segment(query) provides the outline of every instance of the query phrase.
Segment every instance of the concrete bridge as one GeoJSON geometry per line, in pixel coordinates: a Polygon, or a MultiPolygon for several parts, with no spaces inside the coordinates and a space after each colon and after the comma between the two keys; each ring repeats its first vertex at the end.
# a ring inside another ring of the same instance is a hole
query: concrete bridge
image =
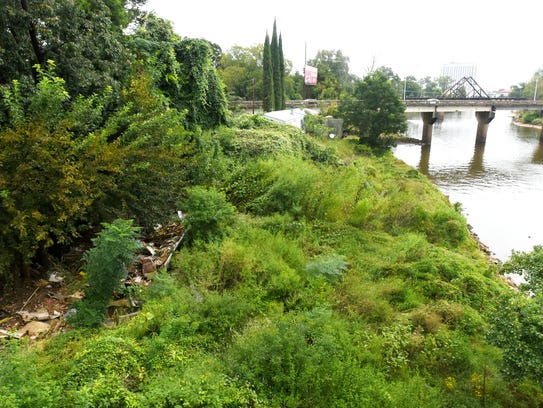
{"type": "MultiPolygon", "coordinates": [[[[406,112],[420,112],[423,120],[422,139],[423,144],[431,144],[433,125],[439,117],[440,113],[450,112],[471,111],[475,111],[475,116],[478,123],[476,135],[476,144],[485,144],[489,125],[494,118],[497,110],[538,110],[543,118],[543,101],[539,100],[509,99],[511,98],[475,98],[463,99],[454,98],[450,99],[407,99],[403,101],[406,107],[406,112]]],[[[540,141],[543,142],[543,128],[542,126],[540,141]]]]}

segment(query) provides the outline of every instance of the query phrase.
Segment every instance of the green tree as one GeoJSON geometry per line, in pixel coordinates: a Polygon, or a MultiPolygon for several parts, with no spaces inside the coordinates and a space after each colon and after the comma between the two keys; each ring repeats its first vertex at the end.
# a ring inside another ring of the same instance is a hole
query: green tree
{"type": "Polygon", "coordinates": [[[213,64],[213,50],[209,42],[205,40],[185,38],[174,45],[176,59],[180,62],[181,84],[181,97],[177,105],[178,109],[182,111],[186,109],[189,123],[198,125],[205,129],[213,128],[226,121],[227,102],[223,84],[213,64]]]}
{"type": "Polygon", "coordinates": [[[406,99],[412,98],[416,98],[420,97],[422,91],[420,86],[417,80],[414,76],[407,76],[404,81],[404,92],[403,90],[402,97],[404,94],[406,99]]]}
{"type": "Polygon", "coordinates": [[[262,64],[263,46],[262,44],[246,48],[239,46],[234,46],[223,54],[218,71],[221,78],[225,84],[228,95],[241,98],[245,100],[253,100],[253,86],[255,93],[255,99],[262,99],[262,64]]]}
{"type": "MultiPolygon", "coordinates": [[[[8,254],[4,260],[6,269],[0,272],[0,276],[7,280],[10,274],[17,278],[19,270],[25,274],[32,259],[37,255],[44,255],[47,248],[55,244],[67,244],[79,234],[81,225],[87,221],[90,208],[100,193],[101,174],[111,173],[118,165],[118,154],[111,155],[90,140],[85,144],[73,137],[85,129],[91,129],[101,122],[104,105],[99,103],[97,98],[84,99],[78,98],[68,104],[69,96],[64,87],[64,80],[55,76],[51,65],[48,70],[43,70],[37,65],[36,70],[40,78],[36,91],[30,98],[26,107],[21,105],[17,81],[3,95],[9,110],[10,123],[0,133],[0,221],[0,253],[8,254]]],[[[99,95],[103,102],[108,98],[104,95],[99,95]]]]}
{"type": "Polygon", "coordinates": [[[122,29],[135,14],[124,9],[124,5],[132,4],[136,7],[139,1],[109,1],[95,0],[91,1],[29,0],[4,0],[0,20],[0,84],[9,84],[14,78],[24,84],[39,81],[38,75],[33,67],[37,64],[45,67],[47,60],[54,60],[57,66],[56,73],[66,81],[66,88],[71,95],[85,94],[90,95],[110,86],[118,90],[131,71],[126,67],[130,65],[131,56],[125,45],[122,29]]]}
{"type": "Polygon", "coordinates": [[[442,94],[444,90],[440,86],[437,80],[430,77],[426,77],[420,80],[419,79],[419,84],[422,90],[421,93],[421,97],[426,98],[439,98],[442,94]]]}
{"type": "Polygon", "coordinates": [[[404,113],[405,107],[398,96],[393,86],[381,72],[375,71],[356,83],[353,95],[343,99],[339,107],[340,116],[344,118],[346,126],[359,135],[360,142],[379,148],[389,148],[393,143],[390,135],[405,131],[408,127],[404,113]]]}
{"type": "Polygon", "coordinates": [[[216,66],[219,62],[220,52],[217,46],[205,40],[186,38],[182,39],[174,33],[170,22],[149,14],[144,17],[140,26],[135,32],[131,40],[131,45],[134,51],[147,67],[160,91],[169,99],[170,105],[176,107],[180,112],[187,111],[187,125],[192,126],[199,126],[205,129],[211,129],[226,121],[227,102],[223,83],[218,75],[216,66]]]}
{"type": "Polygon", "coordinates": [[[273,70],[272,53],[268,32],[266,34],[263,51],[263,87],[262,91],[263,109],[266,112],[273,111],[275,107],[274,84],[273,70]]]}
{"type": "Polygon", "coordinates": [[[378,71],[382,73],[387,79],[391,84],[399,97],[403,99],[403,93],[404,83],[401,79],[392,69],[388,67],[382,66],[383,67],[379,67],[376,71],[378,71]]]}
{"type": "Polygon", "coordinates": [[[285,92],[286,94],[285,87],[285,62],[282,43],[283,43],[282,39],[282,35],[280,33],[279,37],[278,50],[279,55],[278,57],[280,88],[280,109],[285,109],[286,107],[285,92]]]}
{"type": "Polygon", "coordinates": [[[543,329],[543,316],[541,312],[543,305],[543,246],[535,246],[531,252],[520,252],[514,251],[509,260],[503,264],[501,272],[505,274],[511,273],[522,274],[526,282],[520,286],[521,293],[512,293],[508,296],[501,298],[496,308],[491,314],[491,329],[488,336],[492,342],[503,349],[503,365],[502,370],[510,379],[519,380],[525,377],[531,379],[543,387],[543,329]]]}
{"type": "Polygon", "coordinates": [[[277,32],[276,21],[274,20],[271,42],[270,47],[272,62],[273,87],[274,89],[274,109],[279,110],[283,109],[282,102],[284,99],[284,90],[283,83],[284,79],[282,76],[282,70],[284,73],[284,61],[281,61],[282,50],[280,50],[279,42],[279,38],[277,32]],[[283,62],[283,67],[280,66],[283,62]]]}
{"type": "Polygon", "coordinates": [[[338,99],[351,90],[354,77],[349,72],[349,58],[343,54],[341,50],[319,50],[314,58],[308,61],[308,65],[318,68],[318,82],[316,86],[308,88],[308,97],[322,99],[338,99]]]}

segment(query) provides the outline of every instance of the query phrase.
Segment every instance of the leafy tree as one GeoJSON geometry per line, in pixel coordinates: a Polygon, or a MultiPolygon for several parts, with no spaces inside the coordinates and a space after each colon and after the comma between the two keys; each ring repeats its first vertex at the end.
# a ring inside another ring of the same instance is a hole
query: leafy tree
{"type": "Polygon", "coordinates": [[[403,99],[403,93],[404,83],[401,79],[392,69],[388,67],[382,66],[383,67],[379,67],[376,71],[378,71],[384,75],[391,84],[399,97],[403,99]]]}
{"type": "Polygon", "coordinates": [[[41,78],[36,91],[23,106],[17,82],[4,92],[4,100],[8,110],[8,124],[0,133],[0,255],[0,280],[6,281],[25,274],[33,260],[46,261],[48,250],[73,243],[84,230],[119,217],[137,219],[139,225],[150,228],[158,222],[163,222],[175,208],[175,203],[188,178],[187,164],[194,148],[193,136],[184,129],[185,115],[174,109],[167,109],[166,99],[153,85],[152,79],[144,73],[133,79],[129,87],[120,94],[121,107],[105,116],[111,92],[89,97],[80,96],[72,99],[64,88],[64,81],[51,71],[36,67],[41,78]]]}
{"type": "Polygon", "coordinates": [[[405,94],[405,98],[409,99],[410,98],[418,98],[421,94],[422,90],[415,77],[413,76],[407,76],[404,81],[404,91],[401,95],[405,94]]]}
{"type": "Polygon", "coordinates": [[[505,274],[510,273],[522,274],[526,281],[520,287],[522,294],[511,293],[508,297],[501,298],[498,305],[491,315],[492,326],[489,335],[492,342],[503,349],[503,371],[510,379],[519,380],[525,377],[529,378],[543,386],[543,344],[541,340],[543,336],[543,317],[541,313],[543,306],[543,246],[535,246],[531,252],[520,252],[514,251],[510,259],[503,264],[501,272],[505,274]]]}
{"type": "Polygon", "coordinates": [[[433,98],[440,97],[444,90],[439,85],[438,81],[430,77],[426,77],[420,80],[419,79],[419,84],[422,89],[421,97],[426,98],[433,98]]]}
{"type": "MultiPolygon", "coordinates": [[[[100,192],[102,175],[115,171],[120,157],[89,140],[85,144],[73,138],[81,128],[93,126],[93,117],[100,121],[103,105],[94,104],[94,100],[83,101],[77,98],[71,105],[66,105],[69,95],[64,88],[64,81],[53,74],[51,70],[44,71],[37,67],[40,78],[36,92],[29,100],[28,107],[20,106],[16,81],[9,92],[4,94],[10,108],[10,125],[0,132],[0,218],[1,222],[0,233],[0,252],[10,253],[8,265],[13,268],[11,273],[16,277],[19,270],[26,273],[31,260],[37,255],[43,255],[46,249],[55,244],[66,244],[79,234],[80,226],[87,222],[90,209],[100,192]]],[[[0,273],[6,279],[11,272],[8,268],[0,273]]]]}
{"type": "Polygon", "coordinates": [[[533,99],[534,97],[537,99],[543,99],[543,69],[535,72],[529,82],[520,84],[513,88],[512,96],[529,99],[533,99]]]}
{"type": "Polygon", "coordinates": [[[174,33],[170,22],[161,19],[150,13],[143,18],[142,23],[133,36],[131,44],[134,50],[149,68],[159,89],[167,96],[171,104],[182,112],[186,110],[188,126],[200,126],[206,130],[218,126],[226,120],[227,103],[223,84],[217,72],[216,66],[219,58],[217,47],[205,40],[188,38],[182,39],[174,33]]]}
{"type": "Polygon", "coordinates": [[[526,83],[520,83],[516,85],[512,85],[511,89],[511,93],[509,95],[510,97],[517,98],[523,98],[525,93],[524,91],[526,87],[526,83]]]}
{"type": "MultiPolygon", "coordinates": [[[[137,17],[141,14],[139,7],[145,4],[148,0],[103,0],[103,4],[109,8],[110,17],[113,24],[121,28],[125,28],[137,17]]],[[[99,6],[99,2],[95,0],[76,0],[77,4],[88,12],[93,14],[99,6]]]]}
{"type": "Polygon", "coordinates": [[[180,62],[181,84],[181,98],[176,105],[181,111],[186,109],[189,123],[198,125],[205,129],[213,128],[226,121],[227,103],[223,85],[212,63],[212,48],[209,42],[205,40],[187,38],[174,45],[176,59],[180,62]]]}
{"type": "Polygon", "coordinates": [[[262,98],[262,67],[263,45],[257,45],[252,47],[247,48],[239,46],[234,46],[223,54],[218,71],[221,78],[225,85],[228,94],[234,96],[247,100],[253,100],[253,89],[255,92],[254,96],[257,100],[262,98]]]}
{"type": "Polygon", "coordinates": [[[57,63],[57,75],[66,80],[66,88],[71,95],[83,94],[90,95],[111,86],[115,89],[120,89],[122,83],[130,71],[126,69],[132,57],[124,44],[124,35],[121,30],[133,15],[121,5],[131,4],[135,6],[142,1],[116,1],[88,0],[72,1],[48,0],[5,0],[0,20],[0,84],[9,84],[11,80],[18,79],[22,84],[39,81],[38,74],[33,67],[38,64],[44,67],[49,59],[57,63]]]}
{"type": "Polygon", "coordinates": [[[451,77],[445,76],[441,76],[436,79],[437,83],[438,86],[441,91],[441,93],[445,92],[447,89],[453,86],[455,82],[451,77]]]}
{"type": "Polygon", "coordinates": [[[319,50],[314,58],[308,61],[308,64],[318,68],[318,82],[316,86],[309,89],[308,97],[322,99],[340,99],[340,97],[351,89],[354,77],[349,72],[349,58],[343,54],[341,50],[319,50]]]}
{"type": "Polygon", "coordinates": [[[343,99],[339,107],[340,114],[344,119],[347,126],[353,131],[359,134],[360,142],[379,148],[388,148],[394,142],[386,136],[400,132],[404,132],[407,128],[406,118],[404,114],[405,108],[392,85],[381,72],[375,71],[356,83],[353,95],[343,99]]]}
{"type": "Polygon", "coordinates": [[[269,36],[266,32],[266,34],[263,51],[263,87],[262,91],[263,109],[266,112],[273,111],[275,107],[274,87],[273,66],[272,57],[272,53],[269,36]]]}

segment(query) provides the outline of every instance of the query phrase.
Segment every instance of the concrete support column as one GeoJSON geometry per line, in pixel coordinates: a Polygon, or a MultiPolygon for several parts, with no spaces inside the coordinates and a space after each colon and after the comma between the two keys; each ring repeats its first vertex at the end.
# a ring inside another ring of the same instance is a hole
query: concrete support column
{"type": "Polygon", "coordinates": [[[489,123],[494,119],[495,115],[495,109],[490,111],[477,111],[475,112],[478,123],[477,131],[476,136],[476,144],[480,145],[484,145],[486,143],[486,139],[488,128],[489,123]]]}
{"type": "MultiPolygon", "coordinates": [[[[539,140],[542,145],[543,143],[543,126],[541,126],[540,138],[539,140]]],[[[543,110],[541,110],[540,113],[540,117],[543,118],[543,110]]]]}
{"type": "Polygon", "coordinates": [[[433,131],[433,125],[437,119],[437,111],[431,112],[421,112],[423,122],[422,135],[422,143],[427,145],[431,144],[432,135],[433,131]]]}

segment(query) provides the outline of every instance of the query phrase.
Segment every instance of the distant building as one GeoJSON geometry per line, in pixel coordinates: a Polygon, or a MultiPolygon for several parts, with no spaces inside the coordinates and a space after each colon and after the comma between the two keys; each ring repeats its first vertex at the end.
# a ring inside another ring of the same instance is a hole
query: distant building
{"type": "Polygon", "coordinates": [[[475,79],[477,74],[477,69],[476,65],[462,64],[449,64],[443,66],[441,72],[441,77],[449,77],[455,82],[465,77],[471,77],[475,79]]]}

